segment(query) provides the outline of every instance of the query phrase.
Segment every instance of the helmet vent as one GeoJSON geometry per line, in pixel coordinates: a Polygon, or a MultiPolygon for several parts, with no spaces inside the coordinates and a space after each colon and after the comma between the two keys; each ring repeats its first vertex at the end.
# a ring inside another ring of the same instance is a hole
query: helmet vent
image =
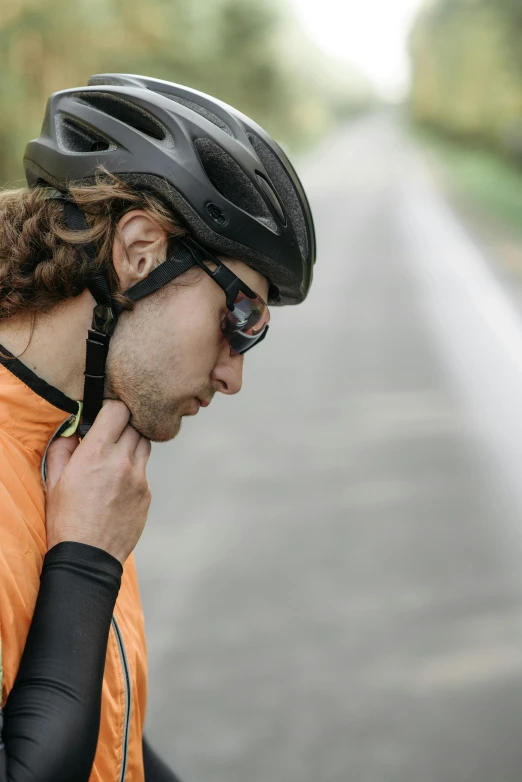
{"type": "Polygon", "coordinates": [[[95,108],[133,128],[138,131],[158,141],[165,141],[169,135],[164,127],[151,115],[133,103],[110,94],[98,92],[94,93],[82,92],[76,97],[79,101],[95,108]]]}
{"type": "Polygon", "coordinates": [[[168,98],[194,111],[208,120],[228,134],[229,136],[233,137],[233,133],[229,126],[220,118],[214,113],[202,106],[192,101],[167,93],[159,93],[164,97],[168,98]]]}
{"type": "Polygon", "coordinates": [[[109,141],[89,128],[80,124],[68,117],[58,114],[56,117],[56,125],[57,139],[61,148],[67,151],[80,153],[84,153],[106,151],[112,147],[109,141]]]}
{"type": "Polygon", "coordinates": [[[195,145],[202,164],[208,177],[215,188],[229,201],[264,224],[274,232],[278,233],[278,227],[274,218],[261,195],[256,187],[236,161],[224,150],[210,139],[196,139],[195,145]]]}
{"type": "Polygon", "coordinates": [[[306,227],[306,220],[300,205],[299,198],[291,181],[280,162],[266,144],[253,134],[248,134],[249,139],[271,180],[274,185],[279,198],[283,204],[294,228],[300,251],[303,260],[309,260],[309,242],[306,227]]]}

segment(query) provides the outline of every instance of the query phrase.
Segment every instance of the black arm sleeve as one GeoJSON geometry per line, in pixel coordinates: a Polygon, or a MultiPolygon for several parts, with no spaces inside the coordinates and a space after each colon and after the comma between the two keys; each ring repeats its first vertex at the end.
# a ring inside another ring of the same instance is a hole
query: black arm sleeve
{"type": "Polygon", "coordinates": [[[158,756],[144,737],[143,740],[143,753],[145,777],[145,782],[180,782],[179,778],[174,774],[158,756]]]}
{"type": "Polygon", "coordinates": [[[88,782],[94,758],[98,738],[101,703],[101,693],[110,622],[121,581],[122,567],[118,560],[100,549],[79,543],[65,542],[51,548],[44,560],[40,589],[31,626],[15,683],[6,703],[3,716],[3,748],[0,752],[0,782],[88,782]]]}

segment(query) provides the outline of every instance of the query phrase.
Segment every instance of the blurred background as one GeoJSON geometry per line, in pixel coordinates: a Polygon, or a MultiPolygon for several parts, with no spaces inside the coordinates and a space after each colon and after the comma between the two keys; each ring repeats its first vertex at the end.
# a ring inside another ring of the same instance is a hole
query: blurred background
{"type": "Polygon", "coordinates": [[[292,156],[311,200],[319,238],[314,288],[304,306],[275,311],[269,339],[246,358],[244,390],[237,398],[222,398],[185,424],[175,442],[154,447],[149,472],[154,498],[149,523],[137,550],[150,653],[149,739],[187,782],[348,782],[519,782],[522,775],[522,292],[522,0],[205,0],[46,0],[0,0],[0,182],[22,185],[21,158],[26,141],[38,134],[48,93],[81,83],[98,71],[140,72],[190,85],[228,101],[264,125],[292,156]]]}

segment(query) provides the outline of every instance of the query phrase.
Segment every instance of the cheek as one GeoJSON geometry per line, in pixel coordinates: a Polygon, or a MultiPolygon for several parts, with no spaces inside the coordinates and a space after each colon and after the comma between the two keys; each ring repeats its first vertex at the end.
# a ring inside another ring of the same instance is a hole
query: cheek
{"type": "Polygon", "coordinates": [[[213,366],[217,361],[222,345],[223,338],[220,327],[219,314],[214,312],[208,313],[206,317],[200,318],[198,323],[194,325],[192,333],[192,356],[211,363],[213,366]]]}
{"type": "Polygon", "coordinates": [[[176,342],[180,357],[188,370],[192,369],[209,374],[216,363],[222,349],[223,339],[220,326],[220,314],[213,309],[204,309],[200,306],[196,307],[185,313],[182,325],[180,322],[176,338],[176,342]]]}

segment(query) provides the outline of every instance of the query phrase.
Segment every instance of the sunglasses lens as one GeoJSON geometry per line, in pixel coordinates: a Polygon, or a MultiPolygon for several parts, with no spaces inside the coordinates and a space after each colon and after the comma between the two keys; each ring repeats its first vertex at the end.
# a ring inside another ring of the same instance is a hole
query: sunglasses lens
{"type": "Polygon", "coordinates": [[[234,302],[234,310],[228,312],[222,324],[222,330],[231,348],[231,355],[237,355],[245,352],[262,339],[266,334],[270,317],[268,307],[260,297],[250,298],[240,291],[234,302]]]}

